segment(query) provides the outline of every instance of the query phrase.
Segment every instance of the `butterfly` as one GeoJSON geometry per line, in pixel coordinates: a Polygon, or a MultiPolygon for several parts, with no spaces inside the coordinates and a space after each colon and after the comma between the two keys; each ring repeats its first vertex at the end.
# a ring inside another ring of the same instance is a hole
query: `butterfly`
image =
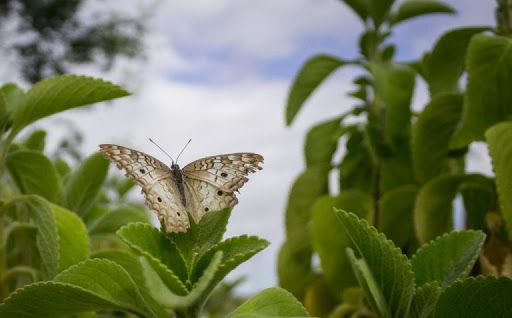
{"type": "Polygon", "coordinates": [[[234,207],[238,202],[235,194],[248,180],[247,175],[263,168],[259,164],[264,162],[261,155],[253,153],[239,153],[225,154],[207,157],[196,160],[188,164],[181,169],[178,164],[171,159],[172,163],[168,166],[157,159],[140,151],[113,144],[100,144],[100,150],[106,158],[116,164],[117,168],[123,170],[126,176],[134,180],[142,189],[147,207],[155,212],[167,232],[186,232],[190,225],[188,215],[190,215],[195,223],[199,223],[205,213],[234,207]]]}

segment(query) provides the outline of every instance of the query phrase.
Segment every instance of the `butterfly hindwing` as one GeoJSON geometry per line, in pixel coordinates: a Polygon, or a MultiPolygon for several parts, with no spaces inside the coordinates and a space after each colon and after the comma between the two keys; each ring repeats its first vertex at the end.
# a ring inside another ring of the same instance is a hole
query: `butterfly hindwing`
{"type": "Polygon", "coordinates": [[[155,212],[160,220],[164,225],[167,232],[185,232],[189,226],[189,222],[185,207],[180,202],[176,186],[169,168],[157,159],[138,151],[117,145],[101,144],[100,149],[108,159],[115,163],[117,167],[125,172],[127,176],[133,179],[142,189],[145,199],[146,206],[155,212]]]}
{"type": "Polygon", "coordinates": [[[207,182],[201,180],[185,177],[185,186],[190,195],[189,206],[188,210],[196,223],[198,224],[204,214],[210,211],[218,211],[227,208],[232,208],[239,202],[233,192],[225,192],[222,190],[207,182]]]}
{"type": "Polygon", "coordinates": [[[263,156],[252,153],[234,153],[207,157],[191,162],[183,168],[183,172],[187,177],[204,181],[211,184],[225,192],[234,192],[243,186],[248,181],[247,174],[263,169],[258,165],[263,162],[263,156]]]}

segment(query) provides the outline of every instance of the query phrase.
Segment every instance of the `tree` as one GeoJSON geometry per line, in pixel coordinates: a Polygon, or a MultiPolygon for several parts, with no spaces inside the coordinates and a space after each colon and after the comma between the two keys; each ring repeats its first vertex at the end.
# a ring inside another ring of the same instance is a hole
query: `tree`
{"type": "Polygon", "coordinates": [[[87,1],[77,0],[66,1],[62,0],[0,0],[0,31],[5,30],[9,21],[15,26],[16,37],[7,36],[8,40],[2,44],[2,50],[12,50],[19,59],[20,63],[20,71],[24,79],[32,83],[51,75],[67,73],[71,64],[90,63],[98,64],[105,69],[109,69],[117,57],[124,56],[132,58],[141,54],[142,50],[141,36],[145,30],[141,19],[121,17],[114,14],[96,11],[91,14],[95,17],[93,22],[85,20],[81,15],[87,1]]]}

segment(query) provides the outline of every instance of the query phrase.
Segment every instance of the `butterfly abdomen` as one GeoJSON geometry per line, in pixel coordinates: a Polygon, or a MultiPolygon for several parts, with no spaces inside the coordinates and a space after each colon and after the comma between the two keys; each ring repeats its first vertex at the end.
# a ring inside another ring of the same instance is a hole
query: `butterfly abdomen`
{"type": "Polygon", "coordinates": [[[173,164],[172,166],[171,164],[171,171],[174,178],[175,183],[179,193],[181,202],[185,208],[187,202],[186,201],[185,191],[184,187],[183,174],[181,170],[177,164],[173,164]]]}

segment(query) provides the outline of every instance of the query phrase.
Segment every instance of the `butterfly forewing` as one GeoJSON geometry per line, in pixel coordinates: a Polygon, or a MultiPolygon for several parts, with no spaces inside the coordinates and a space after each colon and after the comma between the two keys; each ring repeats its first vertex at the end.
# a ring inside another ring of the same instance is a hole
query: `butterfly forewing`
{"type": "Polygon", "coordinates": [[[168,232],[185,232],[189,226],[189,222],[185,207],[180,202],[176,186],[169,168],[157,159],[138,151],[117,145],[101,144],[100,149],[108,159],[115,163],[118,168],[122,170],[140,186],[145,197],[145,203],[147,207],[154,211],[168,232]]]}
{"type": "Polygon", "coordinates": [[[233,153],[208,157],[197,160],[190,163],[183,168],[183,172],[187,177],[204,181],[209,183],[217,187],[226,192],[234,192],[243,186],[248,181],[247,174],[263,169],[258,165],[263,162],[263,156],[252,153],[233,153]]]}

